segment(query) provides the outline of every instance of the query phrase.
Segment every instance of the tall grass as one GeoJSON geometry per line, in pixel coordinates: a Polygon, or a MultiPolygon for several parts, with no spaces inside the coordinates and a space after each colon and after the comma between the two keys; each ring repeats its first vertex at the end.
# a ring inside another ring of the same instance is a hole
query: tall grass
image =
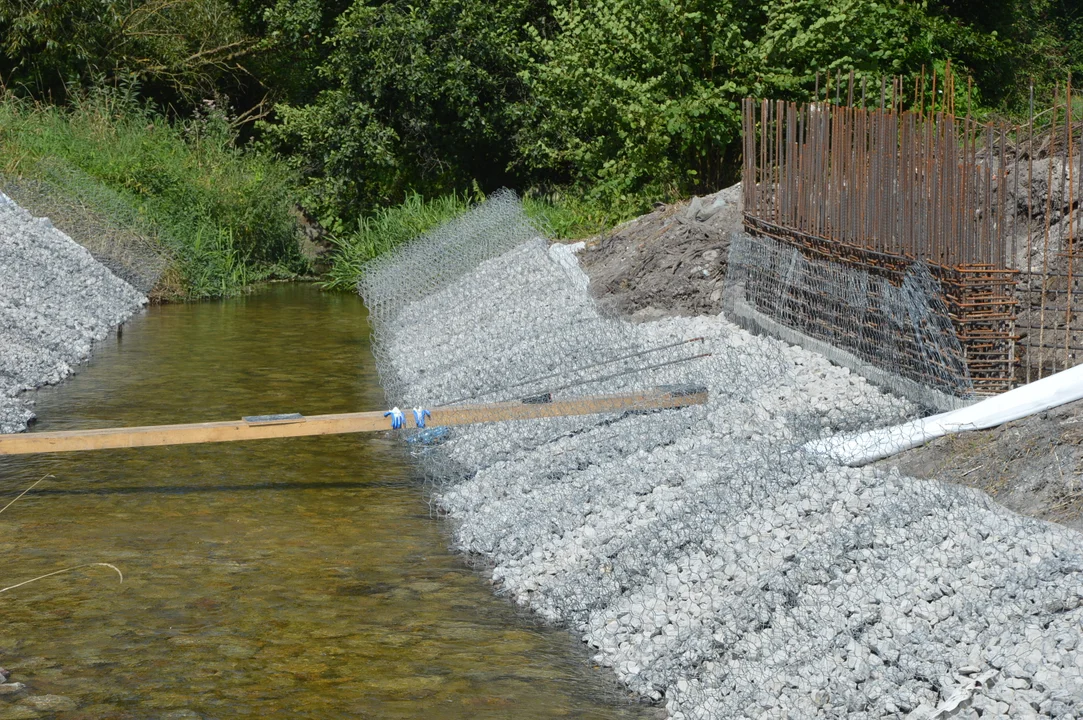
{"type": "MultiPolygon", "coordinates": [[[[411,194],[399,205],[379,209],[359,219],[356,230],[331,237],[334,248],[332,264],[325,281],[325,287],[338,290],[353,290],[366,262],[469,210],[474,203],[485,198],[476,188],[473,193],[449,194],[427,199],[418,194],[411,194]]],[[[629,213],[612,213],[573,196],[553,195],[542,196],[528,195],[524,200],[524,210],[550,238],[562,240],[583,238],[600,233],[617,222],[624,220],[629,213]]]]}
{"type": "Polygon", "coordinates": [[[645,198],[639,198],[634,201],[618,206],[610,206],[586,199],[583,195],[572,192],[551,192],[546,194],[528,193],[523,200],[525,211],[552,240],[576,240],[588,238],[604,232],[624,221],[648,211],[651,203],[645,198]]]}
{"type": "Polygon", "coordinates": [[[269,157],[236,147],[227,118],[213,109],[186,123],[172,122],[123,91],[110,90],[81,95],[67,109],[35,103],[7,94],[0,96],[0,174],[47,181],[76,197],[95,210],[135,225],[157,237],[173,261],[172,275],[180,279],[178,293],[195,298],[234,294],[251,282],[276,275],[289,276],[307,269],[296,245],[296,221],[291,213],[292,177],[281,163],[269,157]]]}
{"type": "Polygon", "coordinates": [[[355,230],[333,237],[334,253],[332,263],[325,282],[325,287],[341,290],[353,290],[366,262],[424,233],[434,227],[453,218],[469,209],[471,203],[469,195],[449,194],[427,200],[417,193],[408,196],[400,205],[377,209],[374,213],[359,219],[355,230]]]}

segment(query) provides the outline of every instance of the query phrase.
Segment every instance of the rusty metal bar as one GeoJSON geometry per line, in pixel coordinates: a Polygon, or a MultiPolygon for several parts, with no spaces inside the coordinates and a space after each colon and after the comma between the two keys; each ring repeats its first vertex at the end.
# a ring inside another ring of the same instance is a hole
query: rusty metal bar
{"type": "Polygon", "coordinates": [[[822,94],[818,77],[813,101],[805,103],[747,100],[743,105],[746,227],[789,244],[803,253],[898,278],[900,269],[923,260],[938,278],[951,307],[958,337],[965,345],[975,383],[988,388],[1019,380],[1028,382],[1075,363],[1075,347],[1083,344],[1083,318],[1076,319],[1076,292],[1083,293],[1076,251],[1078,184],[1083,175],[1083,137],[1077,138],[1071,82],[1055,89],[1052,110],[1036,114],[1032,85],[1025,127],[998,122],[977,123],[971,115],[972,82],[968,77],[966,116],[956,117],[956,76],[946,64],[942,76],[935,68],[905,84],[901,78],[881,78],[879,105],[869,94],[865,77],[857,89],[854,73],[825,73],[822,94]],[[1037,332],[1016,350],[1016,327],[1037,332]],[[1045,198],[1035,203],[1033,185],[1045,181],[1045,198]],[[1030,347],[1059,346],[1058,353],[1026,352],[1030,347]],[[1047,161],[1045,171],[1035,175],[1035,159],[1047,161]]]}

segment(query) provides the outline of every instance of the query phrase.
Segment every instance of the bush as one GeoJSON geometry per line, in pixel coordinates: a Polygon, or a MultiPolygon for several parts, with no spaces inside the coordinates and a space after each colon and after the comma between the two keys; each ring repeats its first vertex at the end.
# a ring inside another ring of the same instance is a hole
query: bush
{"type": "MultiPolygon", "coordinates": [[[[327,42],[331,50],[317,72],[324,87],[313,102],[301,106],[277,105],[277,123],[262,126],[274,147],[293,159],[306,176],[304,205],[328,226],[336,219],[356,216],[356,209],[401,202],[413,191],[433,196],[468,188],[475,177],[491,190],[506,183],[517,127],[514,107],[520,91],[516,72],[521,61],[522,26],[529,18],[536,0],[513,0],[496,4],[479,0],[434,0],[422,4],[396,0],[378,4],[355,0],[340,16],[327,42]]],[[[275,17],[293,18],[291,13],[275,13],[275,17]]]]}
{"type": "Polygon", "coordinates": [[[145,86],[159,101],[189,105],[235,85],[247,74],[238,61],[255,48],[255,39],[246,36],[229,0],[5,0],[0,3],[0,73],[8,88],[22,88],[39,98],[65,99],[69,88],[84,89],[94,85],[133,82],[145,86]]]}

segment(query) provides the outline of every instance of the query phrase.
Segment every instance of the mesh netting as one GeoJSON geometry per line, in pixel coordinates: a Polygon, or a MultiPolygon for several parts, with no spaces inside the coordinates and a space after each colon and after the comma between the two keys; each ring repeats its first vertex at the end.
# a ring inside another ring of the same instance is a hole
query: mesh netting
{"type": "MultiPolygon", "coordinates": [[[[677,340],[646,347],[630,324],[599,316],[591,303],[580,301],[586,289],[581,272],[559,245],[552,250],[523,212],[516,196],[505,190],[477,208],[368,266],[359,287],[370,313],[377,367],[390,404],[405,406],[432,406],[469,401],[490,403],[559,393],[563,397],[594,393],[630,393],[657,386],[663,378],[638,370],[694,357],[697,352],[677,340]]],[[[566,422],[558,419],[541,423],[546,426],[566,422]]]]}
{"type": "Polygon", "coordinates": [[[94,258],[117,276],[145,294],[152,290],[170,263],[170,257],[156,233],[133,205],[74,167],[55,158],[37,162],[35,170],[42,180],[0,176],[0,188],[21,206],[37,216],[48,217],[52,223],[89,251],[94,258]]]}
{"type": "Polygon", "coordinates": [[[740,232],[732,238],[724,296],[726,314],[750,330],[763,331],[820,353],[889,389],[927,407],[946,410],[972,402],[973,390],[964,353],[958,339],[939,284],[923,263],[914,263],[899,286],[865,271],[824,260],[812,260],[795,248],[768,237],[754,237],[740,232]]]}
{"type": "Polygon", "coordinates": [[[814,353],[748,332],[719,317],[679,318],[635,326],[599,315],[574,264],[562,263],[524,220],[513,196],[503,195],[377,265],[362,286],[374,314],[376,349],[389,397],[394,403],[435,405],[464,398],[509,400],[568,385],[596,371],[582,367],[695,338],[710,357],[677,363],[687,344],[616,362],[621,374],[574,387],[577,393],[645,392],[660,386],[707,385],[708,403],[677,409],[481,424],[411,437],[438,510],[448,516],[457,547],[489,568],[499,592],[576,631],[630,689],[665,703],[672,718],[948,716],[964,708],[978,716],[1078,717],[1083,711],[1083,560],[1079,535],[1061,527],[1013,515],[976,491],[911,479],[878,468],[843,468],[801,450],[809,440],[913,418],[917,407],[814,353]],[[489,250],[462,250],[470,233],[484,233],[489,250]]]}

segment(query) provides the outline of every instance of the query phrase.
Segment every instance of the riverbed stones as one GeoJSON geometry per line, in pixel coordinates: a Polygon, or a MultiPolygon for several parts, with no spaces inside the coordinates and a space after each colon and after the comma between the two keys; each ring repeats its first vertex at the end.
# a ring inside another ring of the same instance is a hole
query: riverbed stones
{"type": "Polygon", "coordinates": [[[93,343],[101,340],[145,304],[146,298],[95,260],[89,252],[58,230],[46,218],[34,218],[0,192],[0,433],[21,431],[33,417],[30,404],[22,393],[42,385],[57,383],[73,371],[73,367],[89,358],[93,343]]]}
{"type": "Polygon", "coordinates": [[[711,357],[659,369],[649,376],[613,378],[578,391],[613,392],[657,384],[700,383],[711,391],[708,404],[676,411],[487,424],[454,429],[443,444],[419,454],[440,510],[449,517],[458,548],[490,566],[496,590],[552,621],[568,624],[631,690],[663,704],[674,719],[733,717],[902,717],[952,704],[985,718],[990,707],[1042,717],[1083,717],[1079,649],[1083,633],[1083,539],[1077,532],[1013,515],[977,491],[909,478],[881,468],[844,468],[801,452],[804,441],[840,432],[891,424],[914,416],[916,409],[810,352],[741,330],[721,317],[678,318],[613,329],[613,319],[600,316],[580,284],[536,242],[495,258],[402,309],[376,348],[401,395],[417,403],[468,395],[487,382],[499,385],[555,371],[554,386],[562,380],[553,358],[574,364],[698,336],[711,357]],[[994,671],[996,682],[966,681],[994,671]],[[1011,677],[1027,682],[1027,688],[1009,687],[1011,677]]]}
{"type": "Polygon", "coordinates": [[[201,720],[202,716],[197,712],[187,709],[165,711],[161,716],[161,720],[201,720]]]}
{"type": "Polygon", "coordinates": [[[17,704],[19,705],[10,705],[6,706],[0,705],[0,720],[32,720],[41,717],[41,713],[33,708],[25,705],[17,704]]]}
{"type": "Polygon", "coordinates": [[[75,701],[68,697],[59,695],[47,694],[43,695],[32,695],[25,698],[21,702],[22,705],[27,706],[37,711],[50,713],[71,711],[76,709],[77,705],[75,701]]]}

